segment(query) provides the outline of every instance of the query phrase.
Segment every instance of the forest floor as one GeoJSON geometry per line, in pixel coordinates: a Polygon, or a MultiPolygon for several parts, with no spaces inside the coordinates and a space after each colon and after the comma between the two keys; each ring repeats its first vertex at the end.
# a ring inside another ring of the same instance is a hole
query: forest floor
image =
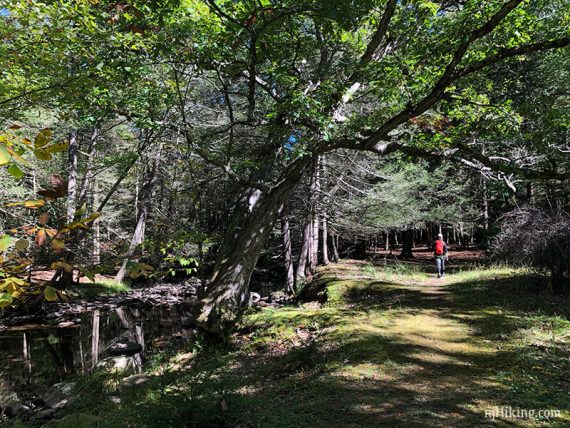
{"type": "Polygon", "coordinates": [[[208,345],[200,339],[155,356],[148,369],[152,380],[121,399],[120,404],[112,403],[108,397],[124,375],[100,372],[78,381],[78,398],[66,411],[67,417],[48,426],[66,426],[78,416],[94,415],[80,426],[171,427],[331,427],[420,426],[424,427],[539,426],[563,427],[570,425],[570,296],[552,296],[543,280],[512,269],[469,267],[466,262],[439,281],[427,265],[386,264],[381,260],[364,262],[347,260],[321,269],[313,285],[322,290],[321,300],[276,308],[255,308],[246,317],[229,345],[223,348],[208,345]],[[559,410],[561,415],[551,418],[539,417],[539,410],[559,410]],[[536,411],[533,418],[523,412],[536,411]]]}

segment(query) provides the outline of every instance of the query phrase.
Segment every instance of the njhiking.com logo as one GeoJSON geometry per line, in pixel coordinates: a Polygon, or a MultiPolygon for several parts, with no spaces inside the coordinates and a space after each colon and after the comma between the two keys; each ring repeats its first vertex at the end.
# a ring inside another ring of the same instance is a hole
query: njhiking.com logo
{"type": "Polygon", "coordinates": [[[557,409],[529,409],[515,408],[508,406],[499,406],[491,408],[485,410],[485,418],[496,419],[548,419],[559,418],[561,415],[561,410],[557,409]]]}

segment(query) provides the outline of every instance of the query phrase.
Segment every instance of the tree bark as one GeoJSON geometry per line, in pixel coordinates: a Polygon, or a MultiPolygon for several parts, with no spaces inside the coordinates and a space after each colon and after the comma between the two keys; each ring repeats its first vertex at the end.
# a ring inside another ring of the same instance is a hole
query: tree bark
{"type": "Polygon", "coordinates": [[[295,279],[297,284],[296,287],[298,288],[300,284],[306,276],[307,263],[309,256],[309,251],[311,239],[311,235],[312,223],[308,218],[303,230],[302,239],[302,243],[295,279]]]}
{"type": "MultiPolygon", "coordinates": [[[[92,247],[92,264],[96,266],[100,264],[100,235],[101,219],[93,224],[92,247]]],[[[92,182],[93,195],[92,198],[92,206],[97,207],[99,200],[99,188],[97,179],[93,177],[92,182]]]]}
{"type": "Polygon", "coordinates": [[[412,250],[413,246],[413,229],[405,229],[402,234],[402,245],[403,245],[401,254],[399,255],[403,258],[409,259],[414,257],[413,254],[412,250]]]}
{"type": "Polygon", "coordinates": [[[89,190],[92,185],[92,181],[94,178],[93,164],[94,162],[96,150],[96,142],[98,138],[99,134],[99,130],[95,129],[92,134],[90,140],[87,152],[87,160],[85,168],[85,172],[83,181],[79,195],[77,199],[79,207],[85,202],[87,198],[87,194],[89,190]]]}
{"type": "Polygon", "coordinates": [[[284,207],[282,207],[279,214],[280,216],[281,233],[283,248],[283,256],[285,271],[285,292],[291,295],[295,293],[295,288],[294,290],[295,283],[291,241],[289,221],[287,213],[284,207]]]}
{"type": "Polygon", "coordinates": [[[197,322],[202,329],[218,336],[222,336],[233,327],[241,313],[240,309],[249,303],[249,282],[262,248],[272,229],[280,207],[285,201],[298,182],[309,163],[310,159],[301,159],[292,163],[286,172],[282,181],[260,198],[243,226],[234,239],[232,252],[223,252],[224,259],[219,262],[218,267],[208,288],[208,295],[200,301],[197,322]]]}
{"type": "Polygon", "coordinates": [[[320,182],[320,168],[321,160],[318,156],[315,161],[311,183],[311,192],[310,196],[311,202],[311,212],[312,224],[310,245],[309,258],[309,273],[310,275],[315,272],[318,261],[319,237],[319,212],[320,182]]]}
{"type": "Polygon", "coordinates": [[[338,249],[338,234],[333,234],[332,236],[331,243],[332,241],[333,260],[335,263],[339,262],[340,259],[338,249]]]}
{"type": "Polygon", "coordinates": [[[70,134],[68,152],[68,175],[67,198],[66,219],[67,223],[71,223],[73,221],[76,209],[77,174],[78,160],[78,147],[77,130],[73,130],[70,134]]]}
{"type": "Polygon", "coordinates": [[[115,281],[122,282],[126,274],[128,262],[134,254],[138,246],[144,241],[147,218],[150,210],[150,202],[152,191],[157,179],[162,156],[162,146],[160,146],[156,155],[155,160],[142,187],[141,202],[136,226],[125,258],[118,272],[115,277],[115,281]]]}
{"type": "Polygon", "coordinates": [[[328,229],[326,213],[325,211],[322,216],[321,225],[322,223],[322,252],[323,264],[326,265],[330,264],[329,254],[328,247],[328,229]]]}

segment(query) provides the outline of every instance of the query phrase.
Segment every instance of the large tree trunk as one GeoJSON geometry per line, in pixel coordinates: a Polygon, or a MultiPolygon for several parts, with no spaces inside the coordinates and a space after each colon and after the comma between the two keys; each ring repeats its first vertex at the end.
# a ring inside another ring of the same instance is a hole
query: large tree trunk
{"type": "Polygon", "coordinates": [[[303,281],[306,276],[307,262],[309,257],[309,253],[311,238],[312,222],[307,218],[303,231],[302,238],[302,242],[300,254],[295,278],[296,282],[296,288],[299,288],[299,286],[303,281]]]}
{"type": "Polygon", "coordinates": [[[294,288],[295,284],[291,239],[289,221],[287,213],[284,208],[281,208],[280,213],[281,234],[283,246],[283,256],[285,271],[285,291],[289,294],[294,294],[295,290],[294,288]]]}
{"type": "Polygon", "coordinates": [[[330,261],[328,251],[328,227],[327,222],[326,213],[323,213],[322,220],[321,219],[322,229],[322,250],[323,264],[326,265],[330,264],[330,261]]]}
{"type": "MultiPolygon", "coordinates": [[[[208,288],[208,295],[200,301],[199,314],[197,320],[200,327],[206,331],[221,336],[234,325],[240,314],[240,309],[249,303],[249,282],[261,251],[272,229],[280,207],[286,200],[291,191],[295,187],[310,159],[301,159],[292,164],[281,182],[259,199],[245,223],[238,233],[230,233],[225,236],[236,236],[231,244],[232,252],[224,251],[214,273],[213,278],[208,288]]],[[[225,247],[229,247],[231,243],[226,243],[225,247]]]]}
{"type": "Polygon", "coordinates": [[[335,263],[339,262],[340,259],[338,249],[338,234],[334,233],[332,237],[332,244],[333,256],[333,260],[335,263]]]}
{"type": "Polygon", "coordinates": [[[403,258],[409,259],[414,257],[412,252],[413,246],[413,229],[407,229],[403,231],[402,236],[402,245],[403,243],[402,251],[400,255],[403,258]]]}
{"type": "MultiPolygon", "coordinates": [[[[101,219],[93,224],[92,249],[92,264],[96,266],[100,264],[100,235],[101,219]]],[[[92,196],[92,205],[94,208],[98,206],[99,200],[99,187],[98,182],[95,177],[92,182],[93,195],[92,196]]]]}

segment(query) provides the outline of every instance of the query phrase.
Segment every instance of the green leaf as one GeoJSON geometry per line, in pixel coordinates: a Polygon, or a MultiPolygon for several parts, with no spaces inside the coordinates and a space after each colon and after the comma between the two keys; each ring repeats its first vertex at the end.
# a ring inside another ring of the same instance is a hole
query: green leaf
{"type": "Polygon", "coordinates": [[[0,166],[6,165],[9,161],[10,161],[11,157],[9,153],[3,145],[0,145],[0,166]]]}
{"type": "Polygon", "coordinates": [[[8,173],[9,173],[14,177],[18,179],[20,179],[24,176],[24,172],[15,164],[12,164],[11,166],[7,168],[8,173]]]}
{"type": "Polygon", "coordinates": [[[0,308],[3,308],[11,304],[13,300],[13,298],[11,294],[7,293],[0,293],[0,308]]]}
{"type": "Polygon", "coordinates": [[[46,151],[38,149],[37,148],[34,152],[34,156],[35,155],[37,159],[47,161],[52,159],[52,155],[46,151]]]}
{"type": "Polygon", "coordinates": [[[45,152],[50,153],[63,152],[67,150],[69,146],[69,143],[65,142],[61,143],[56,143],[51,145],[44,148],[45,152]]]}
{"type": "Polygon", "coordinates": [[[36,148],[40,148],[44,146],[48,143],[49,143],[51,136],[53,133],[50,129],[46,128],[41,131],[40,132],[36,137],[35,142],[35,146],[36,148]]]}
{"type": "Polygon", "coordinates": [[[16,240],[15,246],[18,251],[24,251],[28,248],[29,244],[29,240],[23,238],[17,241],[16,240]]]}
{"type": "Polygon", "coordinates": [[[10,236],[6,235],[5,235],[1,237],[0,238],[0,252],[5,251],[10,245],[12,241],[12,239],[10,236]]]}
{"type": "Polygon", "coordinates": [[[54,238],[51,244],[54,251],[58,252],[62,251],[65,247],[65,242],[62,240],[58,238],[54,238]]]}
{"type": "Polygon", "coordinates": [[[53,262],[50,266],[50,269],[56,270],[57,269],[62,269],[66,272],[70,273],[73,272],[73,267],[69,264],[63,261],[55,261],[57,262],[53,262]]]}
{"type": "Polygon", "coordinates": [[[81,217],[86,212],[87,208],[87,206],[85,202],[80,208],[75,211],[74,216],[76,218],[81,217]]]}
{"type": "Polygon", "coordinates": [[[58,295],[57,290],[50,286],[46,286],[46,288],[44,290],[44,296],[47,301],[53,302],[58,300],[58,295]]]}
{"type": "Polygon", "coordinates": [[[95,281],[95,274],[83,266],[78,266],[78,268],[82,274],[93,282],[95,281]]]}

